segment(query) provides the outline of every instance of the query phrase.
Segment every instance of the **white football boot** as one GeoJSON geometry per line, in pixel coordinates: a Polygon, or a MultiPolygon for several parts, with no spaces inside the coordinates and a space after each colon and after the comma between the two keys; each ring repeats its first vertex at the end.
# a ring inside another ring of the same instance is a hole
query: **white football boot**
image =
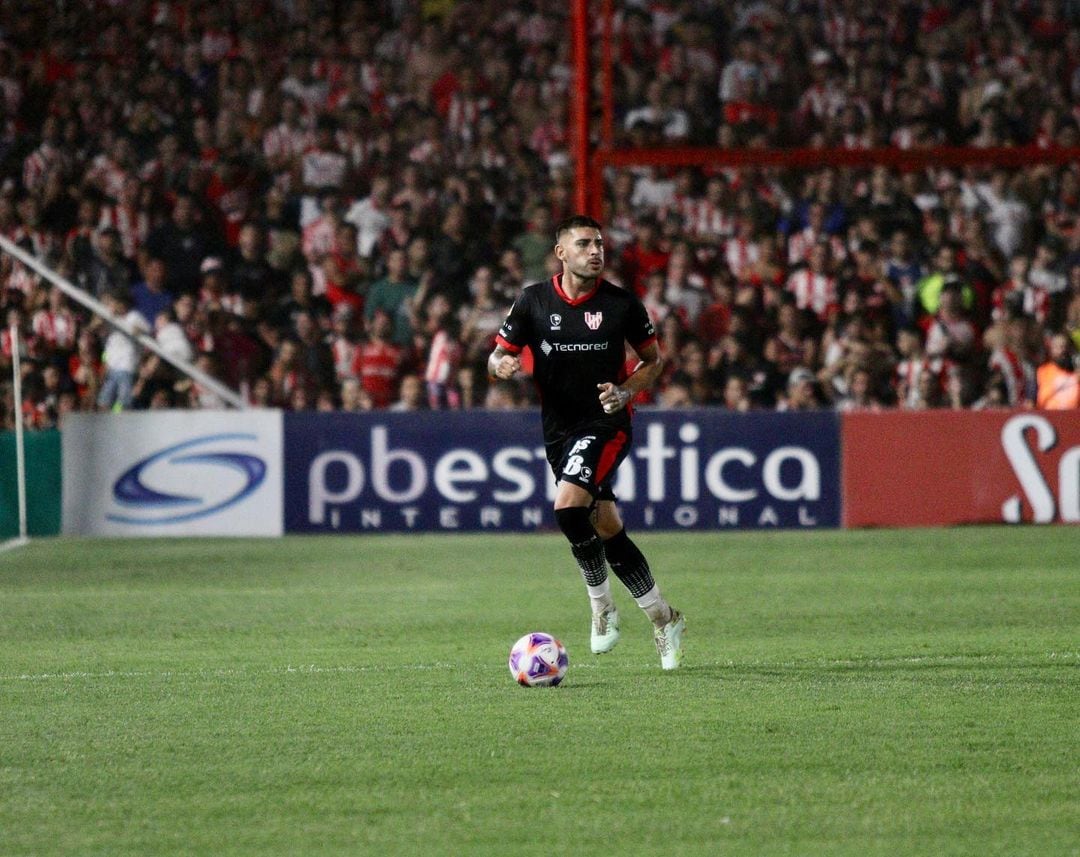
{"type": "Polygon", "coordinates": [[[619,618],[617,609],[613,606],[602,612],[593,615],[592,619],[590,640],[592,653],[597,654],[606,653],[612,650],[619,640],[619,618]]]}
{"type": "Polygon", "coordinates": [[[685,629],[685,619],[681,613],[676,610],[672,609],[672,617],[663,627],[654,629],[654,638],[657,650],[660,655],[662,670],[673,670],[679,667],[682,659],[681,642],[682,636],[685,629]]]}

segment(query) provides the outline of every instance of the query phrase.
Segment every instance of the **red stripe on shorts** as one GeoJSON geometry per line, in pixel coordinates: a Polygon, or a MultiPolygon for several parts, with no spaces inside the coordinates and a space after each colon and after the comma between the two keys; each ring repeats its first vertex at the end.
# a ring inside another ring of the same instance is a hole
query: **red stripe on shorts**
{"type": "Polygon", "coordinates": [[[596,484],[599,485],[605,480],[614,464],[628,437],[624,432],[618,431],[614,438],[606,443],[602,451],[597,465],[596,484]]]}

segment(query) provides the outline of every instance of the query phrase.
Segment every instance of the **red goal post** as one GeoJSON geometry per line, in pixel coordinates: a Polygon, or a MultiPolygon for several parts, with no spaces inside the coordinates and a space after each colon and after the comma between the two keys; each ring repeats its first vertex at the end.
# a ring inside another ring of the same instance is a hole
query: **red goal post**
{"type": "Polygon", "coordinates": [[[598,218],[602,216],[604,169],[610,167],[653,166],[679,168],[684,167],[748,168],[761,167],[777,167],[797,169],[813,169],[827,167],[851,168],[885,166],[901,170],[911,170],[935,167],[996,166],[1014,169],[1039,164],[1061,165],[1080,162],[1080,148],[1042,148],[1034,146],[981,148],[969,147],[937,147],[914,149],[882,148],[871,149],[801,148],[781,149],[730,149],[703,147],[661,147],[646,149],[608,148],[599,145],[592,153],[584,175],[578,174],[577,198],[583,209],[598,218]]]}
{"type": "Polygon", "coordinates": [[[613,144],[614,105],[612,76],[613,50],[613,0],[572,0],[570,22],[575,84],[572,91],[571,132],[575,170],[574,200],[576,209],[602,220],[605,168],[631,166],[744,168],[773,167],[808,169],[827,167],[872,167],[881,165],[903,170],[923,169],[931,167],[997,166],[1015,169],[1031,165],[1080,163],[1080,148],[1018,146],[985,148],[957,146],[904,149],[895,148],[853,149],[804,147],[779,149],[699,147],[616,148],[613,144]],[[601,109],[600,140],[596,146],[590,138],[590,71],[589,42],[592,28],[589,12],[600,8],[601,57],[601,109]]]}

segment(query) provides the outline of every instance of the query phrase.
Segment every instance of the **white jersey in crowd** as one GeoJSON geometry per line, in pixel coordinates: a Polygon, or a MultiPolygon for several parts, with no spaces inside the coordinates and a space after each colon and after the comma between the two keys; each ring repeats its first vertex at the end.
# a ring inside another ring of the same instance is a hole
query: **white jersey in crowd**
{"type": "MultiPolygon", "coordinates": [[[[103,359],[108,369],[118,371],[135,372],[138,366],[140,347],[125,334],[115,328],[109,335],[106,340],[103,359]]],[[[133,329],[142,333],[149,333],[149,327],[142,314],[132,308],[122,319],[133,329]]]]}

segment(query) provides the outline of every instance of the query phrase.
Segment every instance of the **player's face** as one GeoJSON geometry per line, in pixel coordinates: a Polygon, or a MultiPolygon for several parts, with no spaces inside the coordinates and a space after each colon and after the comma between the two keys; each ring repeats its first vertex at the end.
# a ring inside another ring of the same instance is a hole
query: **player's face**
{"type": "Polygon", "coordinates": [[[591,279],[599,276],[604,267],[604,248],[600,231],[590,227],[577,227],[563,233],[556,247],[556,256],[563,264],[566,271],[583,279],[591,279]]]}

